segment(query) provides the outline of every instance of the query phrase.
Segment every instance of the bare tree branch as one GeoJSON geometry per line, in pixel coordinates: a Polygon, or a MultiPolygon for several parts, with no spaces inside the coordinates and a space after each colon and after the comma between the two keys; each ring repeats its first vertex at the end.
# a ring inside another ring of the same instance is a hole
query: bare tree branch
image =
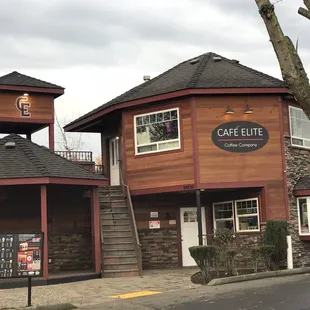
{"type": "Polygon", "coordinates": [[[299,8],[298,13],[306,18],[310,20],[310,0],[304,0],[304,3],[307,9],[306,9],[302,7],[299,8]]]}
{"type": "MultiPolygon", "coordinates": [[[[296,99],[308,117],[310,118],[310,89],[309,80],[300,58],[291,40],[288,36],[285,36],[279,23],[274,9],[274,5],[271,4],[269,0],[255,0],[260,14],[263,19],[280,66],[283,79],[286,83],[288,87],[293,93],[296,99]]],[[[307,0],[308,3],[310,0],[307,0]]]]}
{"type": "Polygon", "coordinates": [[[77,134],[73,133],[66,133],[63,129],[63,127],[60,122],[58,117],[57,116],[56,112],[53,114],[55,114],[56,124],[60,135],[61,141],[58,141],[57,143],[60,149],[63,150],[68,151],[79,150],[83,144],[82,139],[82,135],[81,133],[77,134]]]}

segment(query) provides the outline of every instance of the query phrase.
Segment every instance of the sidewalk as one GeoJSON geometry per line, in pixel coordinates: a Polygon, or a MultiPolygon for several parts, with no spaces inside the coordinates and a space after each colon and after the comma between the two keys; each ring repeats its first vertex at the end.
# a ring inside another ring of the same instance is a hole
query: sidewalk
{"type": "MultiPolygon", "coordinates": [[[[142,277],[133,277],[117,278],[113,279],[107,278],[71,283],[46,286],[37,287],[33,287],[32,300],[33,306],[39,306],[66,303],[71,303],[77,307],[94,305],[102,303],[108,300],[113,300],[113,296],[132,293],[145,292],[144,294],[148,294],[148,292],[164,292],[190,288],[199,287],[191,282],[190,277],[199,270],[196,268],[182,268],[184,269],[145,271],[142,277]]],[[[18,288],[16,289],[10,289],[0,290],[0,309],[5,308],[20,308],[26,306],[27,298],[27,288],[18,288]]]]}

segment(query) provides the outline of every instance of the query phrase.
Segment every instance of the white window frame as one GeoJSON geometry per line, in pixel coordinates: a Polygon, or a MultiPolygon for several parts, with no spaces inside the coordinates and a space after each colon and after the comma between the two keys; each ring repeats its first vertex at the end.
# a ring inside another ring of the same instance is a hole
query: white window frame
{"type": "Polygon", "coordinates": [[[260,210],[259,206],[259,202],[258,198],[248,198],[250,199],[245,199],[235,200],[235,208],[236,226],[236,231],[239,232],[259,232],[260,230],[260,217],[259,210],[260,210]],[[237,208],[237,204],[238,202],[242,202],[245,201],[256,201],[257,207],[257,213],[252,213],[240,215],[238,215],[237,208]],[[240,230],[239,227],[239,217],[248,217],[251,216],[257,216],[258,220],[258,228],[256,229],[240,230]]]}
{"type": "Polygon", "coordinates": [[[297,205],[298,217],[298,221],[299,235],[302,236],[309,236],[310,234],[310,211],[310,196],[306,196],[302,197],[298,197],[297,200],[297,205]],[[301,230],[300,215],[299,200],[302,199],[306,199],[307,204],[307,208],[308,222],[309,232],[307,233],[302,233],[301,230]]]}
{"type": "MultiPolygon", "coordinates": [[[[310,146],[308,146],[304,145],[304,141],[306,141],[310,142],[310,139],[305,138],[301,137],[293,136],[292,131],[291,114],[291,110],[296,109],[294,110],[299,110],[303,111],[303,109],[289,105],[289,123],[290,127],[291,143],[292,146],[300,148],[310,149],[310,146]],[[294,144],[293,141],[293,139],[301,140],[303,143],[303,145],[294,144]]],[[[309,121],[310,123],[310,120],[309,121]]]]}
{"type": "Polygon", "coordinates": [[[135,155],[138,156],[144,155],[146,154],[159,153],[168,151],[181,149],[181,143],[180,118],[180,111],[179,107],[174,107],[176,108],[171,108],[163,110],[158,110],[142,114],[135,115],[134,118],[134,136],[135,142],[134,140],[135,148],[135,155]],[[136,130],[137,126],[136,125],[136,121],[138,117],[141,117],[154,114],[167,112],[169,111],[173,111],[175,110],[177,111],[178,131],[179,136],[178,139],[169,140],[165,140],[161,142],[150,143],[141,145],[137,145],[137,134],[136,130]],[[158,149],[158,145],[163,144],[168,142],[178,142],[178,146],[173,148],[166,149],[160,150],[158,149]],[[157,150],[139,153],[138,152],[138,147],[146,146],[150,146],[148,145],[157,145],[157,150]]]}
{"type": "Polygon", "coordinates": [[[230,220],[232,219],[233,223],[233,229],[235,232],[235,223],[234,208],[234,204],[233,200],[229,201],[226,201],[216,202],[212,204],[213,216],[213,227],[216,232],[216,222],[221,221],[225,221],[230,220]],[[215,207],[216,205],[225,204],[229,204],[227,203],[231,203],[232,207],[232,218],[227,218],[220,219],[216,220],[215,215],[215,207]]]}

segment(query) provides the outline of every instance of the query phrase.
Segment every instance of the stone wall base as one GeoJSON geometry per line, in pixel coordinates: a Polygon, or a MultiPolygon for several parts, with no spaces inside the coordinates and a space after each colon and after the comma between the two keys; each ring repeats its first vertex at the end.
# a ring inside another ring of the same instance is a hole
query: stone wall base
{"type": "Polygon", "coordinates": [[[178,254],[177,233],[177,229],[139,229],[139,238],[142,245],[142,257],[143,269],[171,268],[178,268],[178,254]]]}
{"type": "Polygon", "coordinates": [[[92,249],[92,238],[91,234],[48,234],[48,257],[51,261],[49,264],[49,272],[77,271],[82,270],[90,270],[93,268],[92,249]]]}

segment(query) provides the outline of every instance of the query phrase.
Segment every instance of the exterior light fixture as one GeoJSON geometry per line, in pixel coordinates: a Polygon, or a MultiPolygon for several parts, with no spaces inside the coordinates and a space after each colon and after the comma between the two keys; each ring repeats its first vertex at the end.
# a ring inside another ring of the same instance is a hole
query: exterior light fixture
{"type": "Polygon", "coordinates": [[[226,111],[225,113],[228,114],[233,114],[234,112],[234,110],[229,106],[227,106],[226,111]]]}
{"type": "Polygon", "coordinates": [[[30,95],[28,93],[24,93],[23,96],[28,97],[30,95]]]}
{"type": "Polygon", "coordinates": [[[246,105],[246,107],[244,113],[247,114],[252,114],[253,113],[253,109],[250,108],[249,105],[246,105]]]}
{"type": "Polygon", "coordinates": [[[117,137],[114,139],[119,140],[120,139],[119,136],[115,136],[117,137]]]}

